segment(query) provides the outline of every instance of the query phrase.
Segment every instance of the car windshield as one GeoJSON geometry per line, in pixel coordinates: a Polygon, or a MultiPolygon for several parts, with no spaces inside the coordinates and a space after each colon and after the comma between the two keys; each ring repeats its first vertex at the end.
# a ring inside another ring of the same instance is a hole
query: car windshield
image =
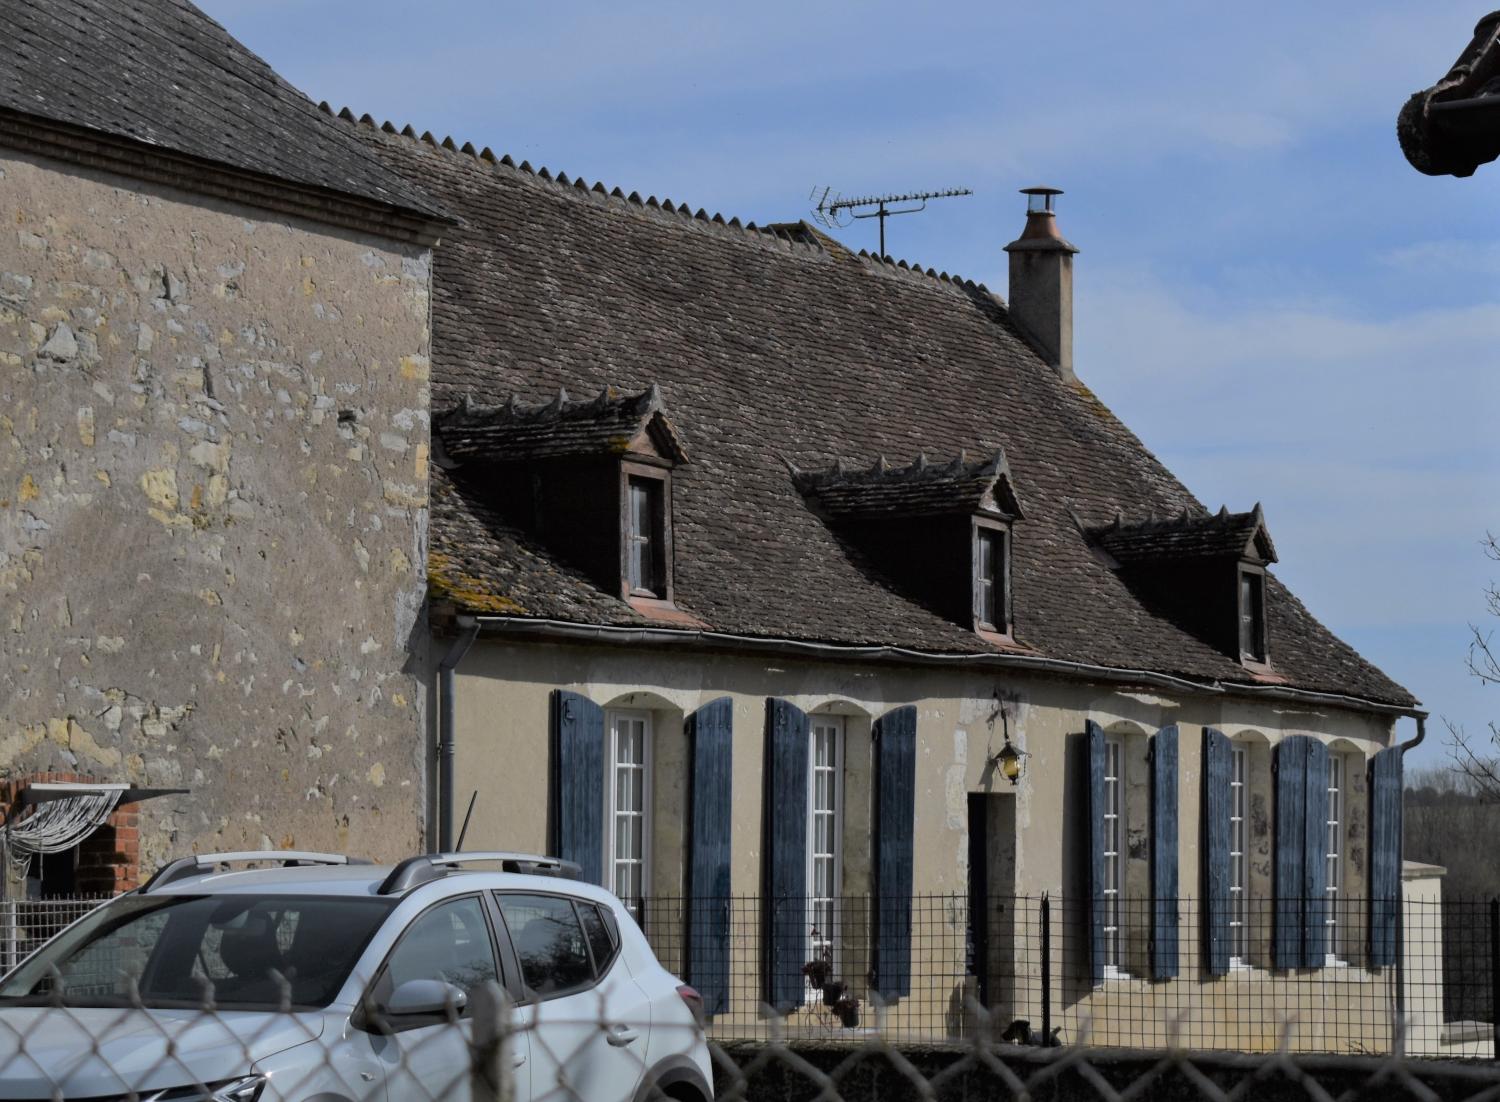
{"type": "Polygon", "coordinates": [[[41,1005],[60,1001],[71,1006],[213,1007],[217,1009],[317,1009],[333,1001],[366,945],[394,904],[394,900],[351,897],[216,895],[129,895],[101,907],[54,939],[0,983],[0,1005],[41,1005]]]}

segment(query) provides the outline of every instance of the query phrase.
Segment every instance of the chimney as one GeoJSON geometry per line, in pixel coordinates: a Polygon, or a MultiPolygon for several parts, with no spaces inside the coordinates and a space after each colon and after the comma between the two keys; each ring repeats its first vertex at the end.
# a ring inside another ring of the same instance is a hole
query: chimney
{"type": "Polygon", "coordinates": [[[1073,255],[1079,251],[1058,233],[1052,202],[1062,191],[1048,187],[1031,187],[1020,190],[1028,197],[1027,221],[1021,237],[1004,247],[1009,256],[1009,309],[1012,318],[1047,362],[1067,381],[1073,381],[1073,255]]]}

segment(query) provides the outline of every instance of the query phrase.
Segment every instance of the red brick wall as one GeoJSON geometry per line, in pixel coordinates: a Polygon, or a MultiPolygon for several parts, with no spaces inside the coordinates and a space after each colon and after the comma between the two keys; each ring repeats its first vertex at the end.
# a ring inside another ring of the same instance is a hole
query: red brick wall
{"type": "MultiPolygon", "coordinates": [[[[117,807],[105,824],[80,844],[75,886],[80,894],[116,894],[137,887],[140,881],[139,854],[139,821],[138,804],[117,807]]],[[[85,774],[49,772],[28,775],[0,782],[0,803],[8,817],[20,789],[33,782],[68,782],[101,783],[101,779],[85,774]]]]}

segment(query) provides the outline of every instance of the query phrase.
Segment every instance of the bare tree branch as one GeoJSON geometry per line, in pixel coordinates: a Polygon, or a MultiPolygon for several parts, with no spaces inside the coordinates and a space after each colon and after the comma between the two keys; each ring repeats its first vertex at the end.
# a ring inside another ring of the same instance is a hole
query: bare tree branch
{"type": "MultiPolygon", "coordinates": [[[[1482,742],[1445,717],[1444,723],[1449,733],[1447,743],[1453,771],[1472,784],[1477,795],[1486,801],[1500,803],[1500,725],[1493,721],[1488,724],[1488,738],[1482,742]]],[[[1471,623],[1471,634],[1466,664],[1471,674],[1485,684],[1500,684],[1500,648],[1494,643],[1494,631],[1485,631],[1471,623]]],[[[1490,582],[1484,593],[1486,607],[1491,617],[1500,618],[1500,583],[1490,582]]],[[[1494,533],[1487,533],[1481,544],[1484,554],[1493,561],[1500,563],[1500,542],[1494,533]]]]}

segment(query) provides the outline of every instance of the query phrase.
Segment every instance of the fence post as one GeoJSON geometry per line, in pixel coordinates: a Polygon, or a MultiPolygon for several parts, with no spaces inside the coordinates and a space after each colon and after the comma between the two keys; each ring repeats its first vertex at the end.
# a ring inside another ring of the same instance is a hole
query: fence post
{"type": "Polygon", "coordinates": [[[14,901],[0,901],[0,975],[7,973],[18,964],[18,927],[17,906],[14,901]]]}
{"type": "Polygon", "coordinates": [[[515,1064],[510,1055],[511,1008],[508,998],[496,982],[490,981],[476,987],[471,994],[472,1026],[471,1055],[471,1098],[485,1102],[511,1102],[514,1098],[514,1080],[515,1064]]]}
{"type": "Polygon", "coordinates": [[[1500,897],[1495,897],[1490,900],[1489,912],[1490,924],[1490,952],[1489,967],[1491,986],[1491,1007],[1492,1029],[1494,1040],[1494,1049],[1492,1056],[1500,1059],[1500,897]]]}
{"type": "Polygon", "coordinates": [[[1042,1045],[1046,1046],[1052,1044],[1051,1035],[1051,942],[1050,897],[1044,891],[1040,901],[1042,971],[1041,983],[1042,1033],[1042,1045]]]}

